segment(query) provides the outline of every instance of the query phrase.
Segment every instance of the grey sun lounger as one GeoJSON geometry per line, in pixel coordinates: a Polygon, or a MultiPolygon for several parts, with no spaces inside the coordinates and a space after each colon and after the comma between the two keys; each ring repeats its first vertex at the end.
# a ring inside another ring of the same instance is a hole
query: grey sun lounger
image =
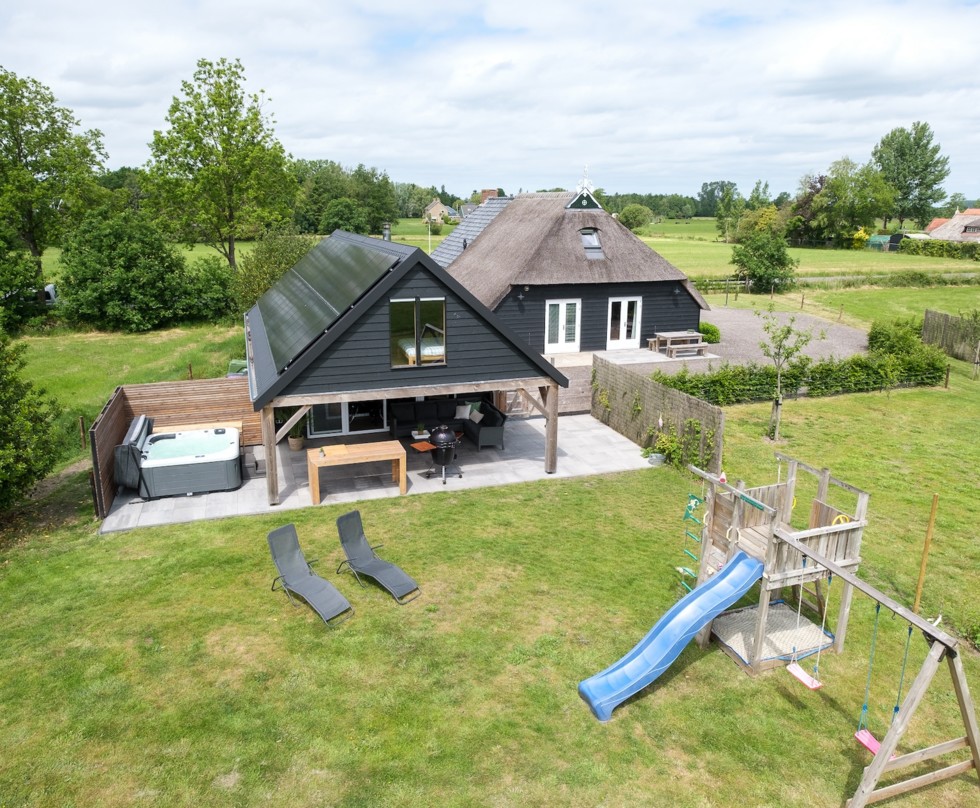
{"type": "Polygon", "coordinates": [[[403,605],[415,599],[421,592],[416,582],[397,566],[378,557],[368,542],[364,533],[360,513],[355,510],[337,518],[337,525],[341,543],[347,559],[338,566],[338,575],[347,565],[354,574],[359,583],[364,586],[361,576],[372,578],[381,586],[388,591],[399,605],[403,605]]]}
{"type": "Polygon", "coordinates": [[[331,583],[314,573],[301,550],[294,524],[289,524],[268,533],[268,544],[279,575],[273,580],[272,589],[282,588],[292,605],[299,606],[293,596],[298,596],[304,601],[329,625],[339,624],[353,615],[354,610],[350,603],[331,583]]]}

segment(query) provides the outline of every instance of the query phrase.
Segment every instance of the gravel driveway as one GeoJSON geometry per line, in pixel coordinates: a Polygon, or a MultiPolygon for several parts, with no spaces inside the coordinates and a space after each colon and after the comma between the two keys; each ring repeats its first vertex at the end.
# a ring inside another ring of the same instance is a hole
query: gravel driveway
{"type": "MultiPolygon", "coordinates": [[[[759,347],[767,338],[763,330],[763,317],[750,310],[717,308],[702,313],[701,321],[715,324],[721,332],[721,343],[708,347],[709,351],[734,364],[741,364],[749,361],[770,362],[763,355],[759,347]]],[[[814,360],[832,357],[843,358],[867,351],[867,333],[862,330],[801,313],[774,312],[775,316],[780,323],[785,323],[795,315],[794,329],[801,330],[812,328],[813,338],[803,351],[814,360]]]]}

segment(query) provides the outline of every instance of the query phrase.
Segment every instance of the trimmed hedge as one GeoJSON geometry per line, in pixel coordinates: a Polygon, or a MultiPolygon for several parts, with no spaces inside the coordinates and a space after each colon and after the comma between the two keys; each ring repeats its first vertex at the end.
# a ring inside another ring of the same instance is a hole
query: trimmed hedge
{"type": "MultiPolygon", "coordinates": [[[[923,344],[914,331],[916,323],[910,321],[886,325],[875,323],[869,335],[869,354],[840,359],[832,358],[815,362],[807,356],[783,369],[782,377],[782,395],[792,397],[803,395],[812,397],[881,390],[904,386],[935,386],[943,383],[947,362],[945,354],[935,346],[923,344]]],[[[650,377],[654,381],[719,406],[775,399],[776,395],[776,371],[773,366],[754,363],[739,365],[726,364],[712,373],[691,373],[685,368],[675,374],[656,371],[650,377]]]]}
{"type": "Polygon", "coordinates": [[[972,242],[955,242],[939,240],[931,240],[904,238],[899,245],[899,252],[910,255],[971,260],[980,260],[980,243],[972,242]]]}

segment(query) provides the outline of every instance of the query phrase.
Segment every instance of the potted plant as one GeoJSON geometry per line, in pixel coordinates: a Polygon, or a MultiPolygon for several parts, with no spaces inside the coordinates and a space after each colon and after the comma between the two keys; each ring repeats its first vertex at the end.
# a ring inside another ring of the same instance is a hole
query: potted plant
{"type": "Polygon", "coordinates": [[[306,426],[306,418],[304,417],[297,421],[289,430],[287,439],[290,449],[294,451],[299,451],[303,449],[305,444],[306,426]]]}

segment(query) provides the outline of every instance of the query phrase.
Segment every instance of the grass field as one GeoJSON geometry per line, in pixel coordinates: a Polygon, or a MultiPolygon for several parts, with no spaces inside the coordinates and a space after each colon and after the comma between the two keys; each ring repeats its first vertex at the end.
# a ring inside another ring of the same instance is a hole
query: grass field
{"type": "MultiPolygon", "coordinates": [[[[0,805],[65,805],[326,805],[349,806],[838,805],[853,792],[870,757],[853,739],[867,674],[874,604],[859,596],[854,603],[845,653],[820,660],[824,689],[812,694],[780,670],[749,679],[719,650],[690,647],[657,683],[598,724],[576,694],[577,683],[624,655],[681,593],[673,568],[685,562],[681,516],[694,480],[668,468],[640,472],[358,503],[370,540],[421,582],[424,596],[403,609],[380,591],[332,574],[341,557],[333,520],[347,508],[326,506],[266,517],[231,519],[98,536],[85,472],[70,474],[0,526],[0,609],[5,616],[0,661],[0,805]],[[268,589],[274,574],[264,535],[286,521],[295,521],[309,557],[352,600],[357,615],[335,632],[268,589]]],[[[932,494],[941,494],[922,612],[966,634],[980,628],[976,418],[980,389],[965,363],[953,362],[950,387],[786,402],[780,446],[763,441],[767,404],[727,408],[725,470],[753,485],[775,480],[774,447],[872,493],[860,575],[903,603],[911,604],[932,494]]],[[[139,336],[59,334],[28,339],[29,374],[90,419],[118,383],[185,377],[189,361],[197,376],[220,375],[241,348],[239,329],[200,328],[139,336]]],[[[906,634],[902,621],[882,618],[869,701],[871,729],[884,734],[896,695],[906,634]]],[[[941,670],[912,723],[903,751],[962,735],[948,678],[941,670]]],[[[860,323],[909,311],[918,296],[971,290],[848,290],[848,316],[860,323]]],[[[903,808],[941,801],[948,808],[977,805],[976,773],[888,803],[903,808]]],[[[974,697],[980,694],[980,659],[969,649],[962,655],[974,697]]],[[[835,312],[835,291],[815,291],[812,305],[835,312]]],[[[908,665],[914,673],[925,654],[925,643],[915,635],[908,665]]]]}

